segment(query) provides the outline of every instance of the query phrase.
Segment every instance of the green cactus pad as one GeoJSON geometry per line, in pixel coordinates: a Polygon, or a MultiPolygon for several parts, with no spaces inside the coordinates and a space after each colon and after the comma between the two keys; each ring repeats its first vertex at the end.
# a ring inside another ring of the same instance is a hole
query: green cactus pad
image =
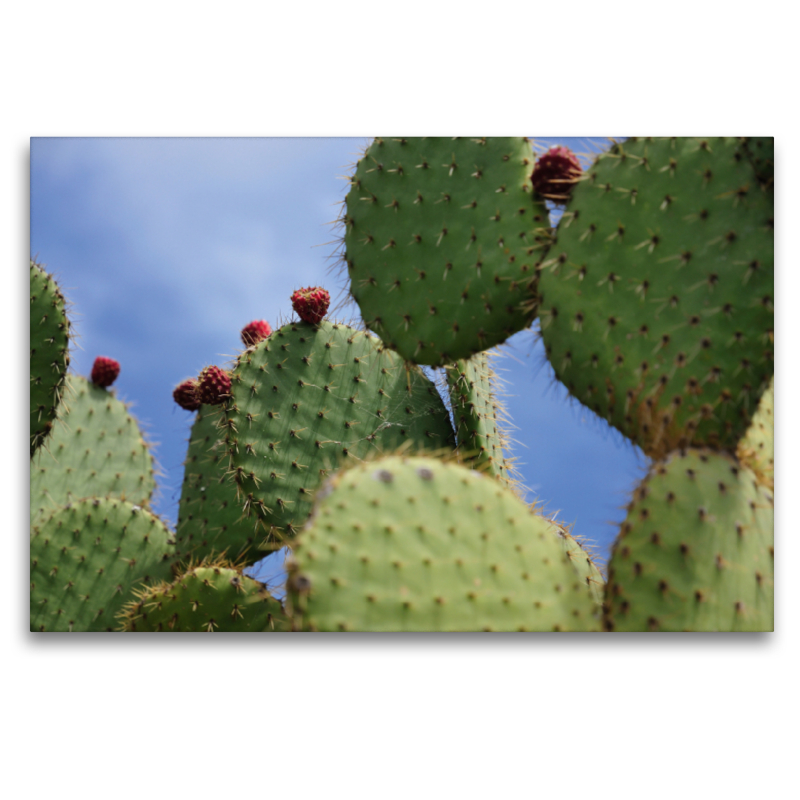
{"type": "Polygon", "coordinates": [[[217,426],[223,414],[220,408],[203,405],[197,415],[190,436],[176,530],[176,543],[182,557],[204,558],[223,553],[234,559],[246,558],[250,564],[264,557],[265,553],[256,551],[256,544],[263,536],[256,536],[256,520],[245,516],[237,496],[237,486],[228,468],[229,460],[224,431],[217,426]]]}
{"type": "Polygon", "coordinates": [[[288,629],[288,625],[281,604],[269,594],[264,585],[244,575],[230,562],[220,561],[191,566],[172,583],[146,588],[140,591],[137,600],[129,604],[119,616],[123,630],[141,632],[263,632],[288,629]]]}
{"type": "Polygon", "coordinates": [[[529,287],[535,278],[535,268],[547,243],[549,219],[543,200],[533,199],[530,180],[535,156],[526,138],[435,138],[376,139],[358,162],[346,200],[345,227],[345,258],[354,296],[366,325],[408,361],[435,366],[461,359],[498,344],[533,321],[535,309],[529,287]]]}
{"type": "Polygon", "coordinates": [[[701,449],[673,452],[665,461],[657,462],[636,490],[612,553],[606,592],[606,628],[618,631],[773,631],[773,501],[771,491],[759,485],[753,472],[726,454],[701,449]]]}
{"type": "Polygon", "coordinates": [[[259,516],[270,541],[294,535],[310,513],[313,495],[327,473],[343,464],[355,463],[381,452],[392,452],[402,447],[419,450],[453,449],[454,442],[448,414],[434,385],[417,368],[407,368],[397,354],[384,349],[375,337],[341,324],[323,322],[318,326],[302,322],[286,325],[240,356],[232,375],[232,398],[226,402],[226,431],[232,469],[246,510],[259,516]]]}
{"type": "Polygon", "coordinates": [[[37,452],[31,463],[30,493],[32,526],[73,498],[118,496],[139,505],[147,505],[155,487],[154,460],[137,424],[124,405],[108,390],[94,385],[80,376],[68,375],[59,418],[46,445],[37,452]]]}
{"type": "Polygon", "coordinates": [[[681,446],[704,445],[732,450],[747,427],[758,400],[773,374],[773,194],[759,185],[738,139],[675,139],[630,140],[599,156],[576,187],[541,270],[538,286],[542,335],[550,363],[571,393],[657,459],[681,446]]]}
{"type": "Polygon", "coordinates": [[[30,457],[48,437],[56,418],[69,362],[70,323],[66,314],[66,302],[55,281],[40,265],[31,260],[30,265],[30,457]]]}
{"type": "Polygon", "coordinates": [[[115,617],[136,587],[172,580],[170,561],[174,555],[168,531],[162,521],[146,510],[119,499],[88,498],[73,502],[55,513],[33,529],[30,545],[30,619],[32,631],[110,631],[118,628],[115,617]]]}
{"type": "Polygon", "coordinates": [[[736,453],[739,460],[756,474],[758,480],[770,489],[774,489],[774,377],[769,387],[762,396],[749,428],[738,444],[736,453]]]}
{"type": "Polygon", "coordinates": [[[496,399],[493,383],[496,379],[489,362],[489,353],[481,352],[466,360],[461,360],[445,368],[459,451],[473,469],[483,470],[509,483],[515,482],[512,478],[504,453],[507,437],[498,422],[505,417],[505,412],[496,399]]]}
{"type": "Polygon", "coordinates": [[[506,631],[599,630],[599,614],[575,548],[575,541],[564,539],[560,526],[535,513],[512,492],[493,479],[459,465],[425,457],[407,458],[394,456],[337,473],[320,493],[313,517],[297,538],[287,584],[290,613],[295,629],[330,631],[506,631]]]}

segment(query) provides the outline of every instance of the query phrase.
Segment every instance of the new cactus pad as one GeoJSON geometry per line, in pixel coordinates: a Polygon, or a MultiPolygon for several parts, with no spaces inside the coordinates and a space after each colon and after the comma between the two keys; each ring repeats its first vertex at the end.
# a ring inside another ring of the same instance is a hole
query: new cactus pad
{"type": "Polygon", "coordinates": [[[146,510],[119,499],[86,498],[67,505],[33,528],[30,545],[30,624],[33,631],[111,631],[117,628],[115,616],[132,596],[133,589],[144,584],[153,584],[173,579],[170,564],[173,554],[168,531],[163,522],[146,510]]]}
{"type": "Polygon", "coordinates": [[[655,463],[649,474],[635,491],[613,550],[606,590],[606,627],[612,631],[773,631],[773,493],[758,483],[753,472],[728,455],[703,449],[673,452],[666,460],[655,463]]]}
{"type": "Polygon", "coordinates": [[[542,199],[533,199],[530,180],[534,159],[530,144],[526,138],[435,138],[375,139],[359,161],[352,179],[343,218],[345,255],[351,290],[366,325],[408,361],[436,366],[464,358],[502,342],[531,323],[536,309],[530,306],[530,285],[547,238],[548,214],[542,199]]]}
{"type": "Polygon", "coordinates": [[[498,482],[462,466],[430,458],[388,457],[338,473],[319,495],[312,519],[296,540],[287,588],[293,623],[297,629],[328,631],[434,631],[599,630],[597,607],[586,579],[567,554],[568,546],[559,525],[539,515],[498,482]]]}
{"type": "Polygon", "coordinates": [[[217,426],[223,414],[218,407],[203,406],[192,426],[187,454],[176,529],[176,544],[182,558],[191,557],[196,559],[224,553],[230,558],[237,559],[245,558],[252,563],[263,557],[255,548],[264,536],[256,536],[257,518],[246,516],[237,497],[237,486],[228,468],[229,461],[224,431],[217,426]]]}
{"type": "Polygon", "coordinates": [[[63,391],[69,360],[70,324],[66,314],[66,302],[55,281],[43,268],[31,259],[30,264],[30,456],[46,440],[51,432],[63,391]]]}
{"type": "Polygon", "coordinates": [[[773,196],[758,181],[738,139],[633,139],[601,153],[573,192],[541,271],[538,285],[542,334],[550,363],[572,394],[655,457],[691,444],[734,449],[773,373],[773,196]]]}
{"type": "Polygon", "coordinates": [[[309,514],[314,493],[328,472],[382,452],[391,452],[403,446],[415,450],[453,449],[453,436],[448,414],[434,385],[416,368],[410,370],[396,354],[383,348],[377,337],[341,324],[324,321],[317,325],[300,322],[283,326],[258,345],[242,353],[232,374],[232,396],[225,406],[225,426],[232,472],[238,484],[242,508],[262,521],[262,530],[272,539],[293,535],[309,514]]]}
{"type": "Polygon", "coordinates": [[[489,354],[482,352],[467,360],[461,360],[445,368],[459,452],[474,469],[485,469],[491,474],[508,482],[512,480],[504,452],[507,437],[499,426],[498,420],[504,418],[504,410],[500,407],[492,385],[495,375],[489,363],[489,354]]]}
{"type": "Polygon", "coordinates": [[[154,460],[136,421],[123,403],[107,390],[92,384],[82,377],[72,374],[67,377],[62,408],[47,445],[35,454],[30,467],[30,495],[32,524],[73,499],[111,496],[123,498],[139,505],[147,505],[155,488],[154,460]]]}
{"type": "Polygon", "coordinates": [[[264,585],[242,574],[236,565],[224,560],[204,562],[188,568],[170,584],[146,587],[139,591],[137,599],[127,605],[119,615],[122,630],[144,632],[265,632],[288,627],[281,604],[271,596],[264,585]]]}

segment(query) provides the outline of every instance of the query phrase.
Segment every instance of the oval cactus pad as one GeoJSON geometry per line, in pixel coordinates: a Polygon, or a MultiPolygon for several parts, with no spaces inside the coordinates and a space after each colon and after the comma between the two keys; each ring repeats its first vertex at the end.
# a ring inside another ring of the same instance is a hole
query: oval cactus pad
{"type": "Polygon", "coordinates": [[[310,512],[314,493],[326,475],[343,464],[356,463],[369,456],[406,447],[413,451],[451,449],[455,446],[449,416],[434,384],[416,368],[408,368],[396,353],[386,350],[376,337],[341,324],[324,321],[317,326],[299,321],[282,327],[265,340],[242,353],[232,374],[232,397],[226,404],[226,433],[232,472],[238,484],[243,509],[259,516],[270,539],[294,535],[310,512]]]}
{"type": "Polygon", "coordinates": [[[535,266],[546,246],[549,218],[543,199],[532,197],[531,176],[535,157],[526,138],[439,138],[376,139],[358,162],[346,200],[345,227],[345,256],[352,292],[366,325],[407,360],[434,366],[464,358],[501,342],[531,323],[536,313],[529,288],[535,277],[535,266]]]}
{"type": "Polygon", "coordinates": [[[167,529],[161,520],[146,510],[121,500],[89,498],[67,505],[33,529],[30,545],[30,619],[32,631],[111,631],[119,628],[115,617],[125,602],[132,599],[131,592],[135,587],[172,580],[170,563],[174,554],[167,529]]]}
{"type": "Polygon", "coordinates": [[[612,553],[606,595],[606,627],[613,631],[773,631],[774,610],[773,589],[773,495],[757,481],[753,472],[728,455],[700,449],[673,452],[666,460],[657,462],[635,492],[612,553]]]}
{"type": "Polygon", "coordinates": [[[599,155],[577,187],[557,229],[557,238],[540,269],[539,314],[546,351],[557,376],[572,394],[657,459],[679,447],[708,445],[733,451],[773,373],[774,277],[773,194],[759,182],[738,139],[671,138],[628,140],[599,155]]]}
{"type": "Polygon", "coordinates": [[[430,458],[388,457],[336,474],[321,492],[311,521],[298,537],[287,584],[291,615],[295,629],[329,631],[540,631],[599,630],[599,612],[585,560],[586,556],[555,522],[537,514],[500,482],[459,465],[430,458]]]}
{"type": "Polygon", "coordinates": [[[127,410],[125,405],[107,390],[92,384],[80,376],[68,375],[62,404],[64,408],[45,447],[40,449],[31,462],[30,498],[32,525],[72,499],[111,496],[123,498],[140,505],[148,504],[155,485],[153,458],[136,421],[127,410]]]}

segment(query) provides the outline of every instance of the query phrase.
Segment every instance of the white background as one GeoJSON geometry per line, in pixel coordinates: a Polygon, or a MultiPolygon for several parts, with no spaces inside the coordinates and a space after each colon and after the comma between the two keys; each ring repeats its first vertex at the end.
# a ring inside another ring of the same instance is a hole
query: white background
{"type": "Polygon", "coordinates": [[[774,3],[566,4],[344,3],[288,6],[265,3],[161,3],[37,3],[11,6],[2,22],[2,237],[10,290],[3,293],[3,324],[12,355],[12,406],[6,421],[14,455],[4,470],[3,501],[15,511],[6,533],[11,558],[2,586],[5,785],[13,796],[120,797],[262,793],[268,796],[373,798],[526,796],[616,798],[789,797],[797,748],[796,526],[781,500],[798,476],[791,454],[796,443],[793,302],[798,297],[796,240],[798,152],[795,28],[774,3]],[[408,135],[506,135],[522,131],[545,135],[598,135],[610,130],[656,135],[772,134],[776,137],[778,409],[776,633],[757,635],[500,635],[225,637],[42,637],[27,633],[27,450],[24,420],[27,379],[25,271],[28,247],[29,137],[52,135],[361,135],[377,131],[408,135]]]}

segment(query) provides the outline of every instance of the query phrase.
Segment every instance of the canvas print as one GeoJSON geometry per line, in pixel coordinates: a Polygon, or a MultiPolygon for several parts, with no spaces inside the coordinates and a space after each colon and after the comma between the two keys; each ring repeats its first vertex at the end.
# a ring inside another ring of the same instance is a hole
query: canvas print
{"type": "Polygon", "coordinates": [[[772,631],[774,623],[774,235],[774,141],[765,137],[380,137],[365,139],[33,139],[31,143],[30,626],[35,632],[684,632],[772,631]]]}

